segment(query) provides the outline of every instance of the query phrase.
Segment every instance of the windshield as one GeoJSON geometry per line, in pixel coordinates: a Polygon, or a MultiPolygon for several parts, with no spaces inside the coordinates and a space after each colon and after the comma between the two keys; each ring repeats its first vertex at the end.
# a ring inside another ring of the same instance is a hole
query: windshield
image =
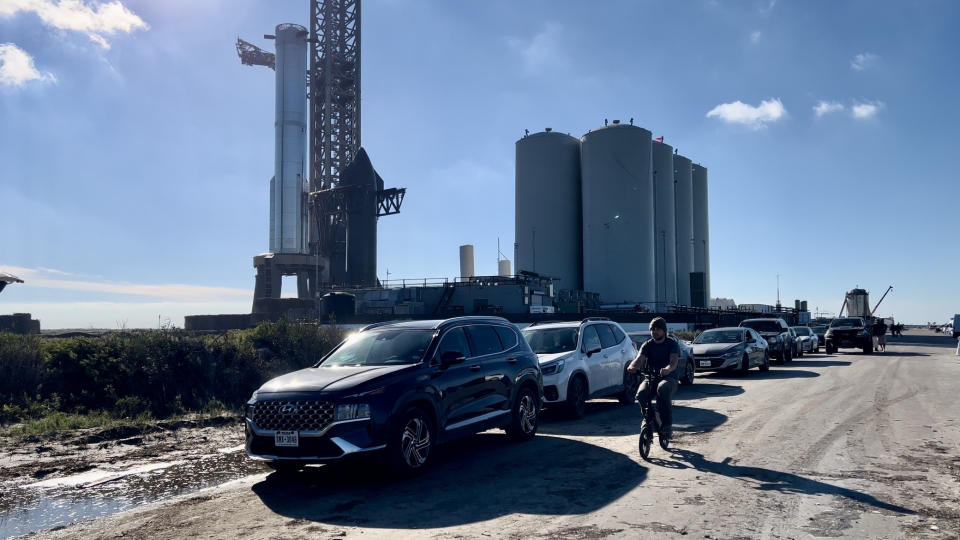
{"type": "Polygon", "coordinates": [[[811,330],[807,327],[793,327],[793,329],[797,335],[803,336],[807,336],[811,335],[811,330]]]}
{"type": "Polygon", "coordinates": [[[858,318],[843,318],[834,320],[830,325],[831,328],[846,327],[860,327],[864,324],[862,320],[858,318]]]}
{"type": "Polygon", "coordinates": [[[735,330],[714,330],[701,333],[694,342],[696,344],[729,343],[740,343],[743,339],[743,331],[735,330]]]}
{"type": "Polygon", "coordinates": [[[743,321],[740,326],[751,328],[758,332],[765,333],[779,333],[783,331],[781,326],[775,321],[743,321]]]}
{"type": "Polygon", "coordinates": [[[541,354],[552,354],[572,351],[576,349],[579,331],[579,327],[572,328],[534,329],[526,329],[522,331],[523,336],[529,344],[534,353],[541,354]]]}
{"type": "Polygon", "coordinates": [[[360,366],[413,364],[421,361],[434,335],[434,329],[383,329],[358,333],[350,337],[337,349],[321,362],[321,366],[360,366]]]}

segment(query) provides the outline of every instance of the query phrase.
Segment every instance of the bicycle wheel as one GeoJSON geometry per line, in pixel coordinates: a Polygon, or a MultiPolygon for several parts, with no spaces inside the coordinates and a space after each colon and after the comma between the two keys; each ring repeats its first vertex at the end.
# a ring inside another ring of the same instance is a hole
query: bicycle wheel
{"type": "Polygon", "coordinates": [[[645,460],[649,460],[649,456],[653,438],[653,430],[650,426],[646,426],[641,432],[639,438],[639,450],[641,457],[645,460]]]}

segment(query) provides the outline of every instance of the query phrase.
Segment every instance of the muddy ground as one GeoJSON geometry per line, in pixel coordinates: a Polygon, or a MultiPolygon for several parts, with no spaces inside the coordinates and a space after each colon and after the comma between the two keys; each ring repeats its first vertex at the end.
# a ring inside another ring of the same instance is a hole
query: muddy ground
{"type": "Polygon", "coordinates": [[[235,418],[219,418],[210,425],[167,425],[145,434],[90,434],[54,443],[30,443],[0,456],[0,537],[31,532],[41,538],[432,538],[823,538],[960,538],[960,359],[947,342],[924,338],[890,346],[885,354],[816,354],[750,376],[699,375],[694,386],[680,389],[674,402],[676,439],[670,452],[653,447],[651,463],[640,459],[636,447],[640,419],[636,410],[606,399],[591,401],[586,419],[573,422],[548,411],[533,442],[516,444],[494,430],[441,448],[429,473],[406,481],[388,480],[370,467],[313,467],[293,475],[278,475],[243,457],[241,430],[235,418]],[[106,516],[65,526],[17,528],[18,509],[38,507],[37,493],[56,493],[62,509],[98,507],[89,501],[121,499],[140,488],[143,494],[97,514],[106,516]]]}

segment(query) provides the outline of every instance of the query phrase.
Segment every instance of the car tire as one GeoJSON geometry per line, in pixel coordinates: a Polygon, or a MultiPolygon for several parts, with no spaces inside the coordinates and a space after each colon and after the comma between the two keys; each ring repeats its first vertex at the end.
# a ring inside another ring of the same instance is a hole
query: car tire
{"type": "Polygon", "coordinates": [[[268,466],[274,470],[277,474],[284,475],[296,473],[304,468],[303,463],[292,461],[272,461],[268,462],[268,466]]]}
{"type": "Polygon", "coordinates": [[[792,349],[786,349],[784,353],[784,362],[791,362],[793,359],[792,349]]]}
{"type": "Polygon", "coordinates": [[[826,354],[833,354],[836,352],[836,348],[832,347],[828,344],[825,346],[826,354]]]}
{"type": "Polygon", "coordinates": [[[622,405],[630,405],[635,403],[636,399],[636,394],[640,384],[640,377],[638,373],[628,373],[624,367],[624,375],[623,380],[624,390],[617,396],[618,402],[622,405]]]}
{"type": "Polygon", "coordinates": [[[795,354],[795,358],[800,358],[804,356],[803,344],[801,344],[797,346],[796,356],[795,354]]]}
{"type": "Polygon", "coordinates": [[[862,348],[862,352],[865,354],[872,354],[873,352],[873,347],[872,343],[867,345],[866,345],[862,348]]]}
{"type": "Polygon", "coordinates": [[[526,441],[531,439],[535,436],[538,426],[540,406],[538,398],[533,390],[529,387],[524,387],[518,393],[512,408],[512,416],[511,421],[505,430],[509,439],[516,441],[526,441]]]}
{"type": "Polygon", "coordinates": [[[738,374],[742,376],[746,376],[748,374],[750,367],[749,361],[749,357],[745,353],[741,360],[740,364],[738,367],[738,374]]]}
{"type": "Polygon", "coordinates": [[[759,367],[759,371],[764,372],[765,372],[769,371],[770,367],[770,358],[768,353],[765,353],[764,356],[763,361],[759,367]]]}
{"type": "Polygon", "coordinates": [[[687,386],[694,384],[695,372],[695,365],[692,359],[687,359],[687,370],[684,376],[680,381],[680,384],[687,386]]]}
{"type": "Polygon", "coordinates": [[[785,356],[783,351],[782,349],[777,353],[776,352],[775,361],[778,365],[783,365],[785,362],[785,356]]]}
{"type": "Polygon", "coordinates": [[[819,354],[820,352],[820,345],[818,344],[814,351],[814,353],[819,354]]]}
{"type": "Polygon", "coordinates": [[[419,407],[409,407],[400,418],[395,427],[388,443],[388,463],[391,471],[394,475],[402,477],[412,476],[425,470],[430,463],[429,457],[435,441],[433,422],[430,416],[419,407]]]}
{"type": "Polygon", "coordinates": [[[586,381],[583,375],[578,374],[572,377],[569,383],[567,391],[566,409],[569,416],[574,419],[581,419],[585,414],[585,402],[587,398],[587,394],[588,390],[586,381]]]}

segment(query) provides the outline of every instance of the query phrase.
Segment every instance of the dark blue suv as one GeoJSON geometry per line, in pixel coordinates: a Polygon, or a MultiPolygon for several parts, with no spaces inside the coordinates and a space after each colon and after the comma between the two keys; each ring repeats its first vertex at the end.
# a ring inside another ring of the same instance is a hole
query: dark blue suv
{"type": "Polygon", "coordinates": [[[426,467],[435,444],[494,428],[503,428],[511,439],[528,440],[536,434],[542,399],[542,383],[538,360],[514,324],[501,317],[468,317],[445,320],[417,321],[371,325],[350,336],[315,365],[270,380],[254,392],[245,409],[246,454],[279,470],[296,470],[308,463],[319,463],[374,453],[381,454],[396,473],[414,473],[426,467]]]}

